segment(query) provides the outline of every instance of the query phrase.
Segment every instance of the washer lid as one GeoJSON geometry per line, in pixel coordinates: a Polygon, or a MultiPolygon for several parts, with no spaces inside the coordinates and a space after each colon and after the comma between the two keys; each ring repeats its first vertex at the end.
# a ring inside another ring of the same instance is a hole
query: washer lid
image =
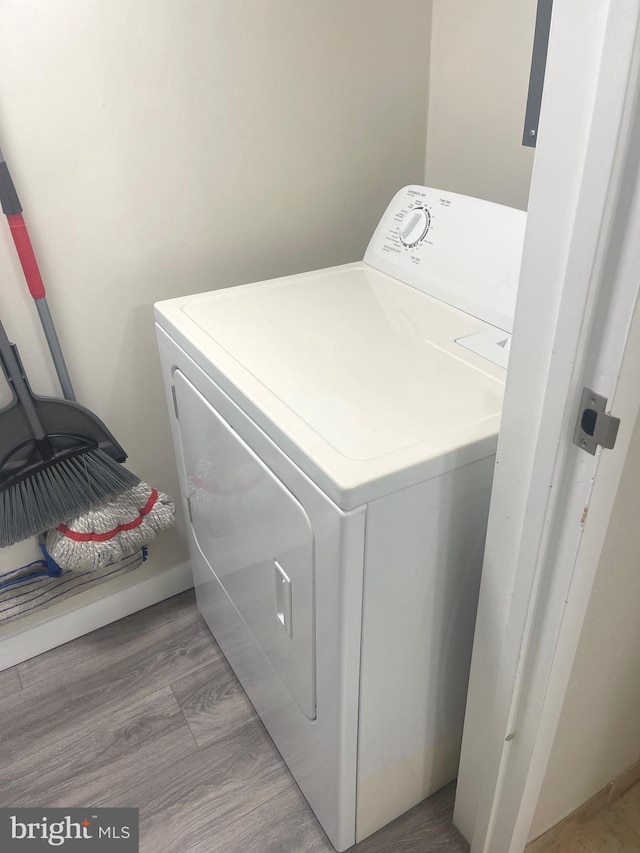
{"type": "Polygon", "coordinates": [[[456,344],[456,339],[487,328],[486,324],[363,264],[359,263],[162,302],[156,306],[157,320],[202,368],[344,509],[494,452],[503,392],[505,370],[456,344]]]}

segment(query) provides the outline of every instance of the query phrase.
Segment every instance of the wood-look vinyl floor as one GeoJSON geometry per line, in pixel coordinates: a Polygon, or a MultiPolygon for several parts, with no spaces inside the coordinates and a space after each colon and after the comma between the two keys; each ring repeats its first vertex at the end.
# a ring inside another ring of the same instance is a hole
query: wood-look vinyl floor
{"type": "MultiPolygon", "coordinates": [[[[191,590],[0,673],[0,806],[133,806],[140,809],[141,853],[331,853],[332,847],[294,781],[196,609],[191,590]]],[[[354,853],[460,853],[469,847],[451,824],[454,788],[451,784],[354,848],[354,853]]]]}
{"type": "Polygon", "coordinates": [[[640,782],[637,783],[606,807],[601,808],[590,816],[571,817],[555,827],[549,832],[527,846],[527,853],[640,853],[640,782]]]}

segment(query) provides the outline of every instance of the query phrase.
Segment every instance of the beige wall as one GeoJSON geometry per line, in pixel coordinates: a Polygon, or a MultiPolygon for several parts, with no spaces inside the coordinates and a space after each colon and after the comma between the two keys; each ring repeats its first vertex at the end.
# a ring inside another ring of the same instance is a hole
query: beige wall
{"type": "Polygon", "coordinates": [[[434,0],[433,11],[426,163],[426,184],[526,209],[533,161],[533,149],[521,146],[537,0],[518,2],[511,0],[434,0]]]}
{"type": "Polygon", "coordinates": [[[636,424],[603,549],[550,761],[544,781],[530,835],[533,839],[566,816],[640,758],[640,523],[640,419],[636,424]]]}
{"type": "MultiPolygon", "coordinates": [[[[420,0],[322,0],[90,0],[4,2],[0,10],[0,141],[16,181],[49,291],[50,301],[80,400],[101,415],[130,453],[130,466],[145,479],[173,493],[177,488],[153,330],[152,303],[163,298],[359,259],[387,201],[402,184],[423,181],[431,3],[420,0]]],[[[0,227],[0,311],[40,394],[58,392],[5,227],[0,227]]],[[[159,569],[180,562],[186,554],[175,533],[168,533],[151,553],[159,569]]],[[[15,567],[36,555],[31,542],[0,552],[0,572],[15,567]]]]}

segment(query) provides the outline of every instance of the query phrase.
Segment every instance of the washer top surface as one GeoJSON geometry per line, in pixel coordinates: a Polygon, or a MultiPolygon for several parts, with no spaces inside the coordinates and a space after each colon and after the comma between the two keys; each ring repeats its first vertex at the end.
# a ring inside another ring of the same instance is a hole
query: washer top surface
{"type": "Polygon", "coordinates": [[[489,328],[487,324],[361,262],[172,300],[156,305],[157,322],[194,360],[294,461],[344,509],[494,453],[502,401],[505,370],[455,343],[458,338],[489,328]]]}

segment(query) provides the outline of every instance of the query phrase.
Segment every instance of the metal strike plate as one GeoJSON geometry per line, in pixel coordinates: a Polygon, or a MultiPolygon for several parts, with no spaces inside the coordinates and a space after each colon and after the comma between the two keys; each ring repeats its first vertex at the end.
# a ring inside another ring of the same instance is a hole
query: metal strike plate
{"type": "Polygon", "coordinates": [[[620,419],[606,413],[607,399],[588,388],[584,388],[582,393],[574,435],[573,443],[594,456],[598,445],[610,449],[614,448],[620,423],[620,419]]]}

